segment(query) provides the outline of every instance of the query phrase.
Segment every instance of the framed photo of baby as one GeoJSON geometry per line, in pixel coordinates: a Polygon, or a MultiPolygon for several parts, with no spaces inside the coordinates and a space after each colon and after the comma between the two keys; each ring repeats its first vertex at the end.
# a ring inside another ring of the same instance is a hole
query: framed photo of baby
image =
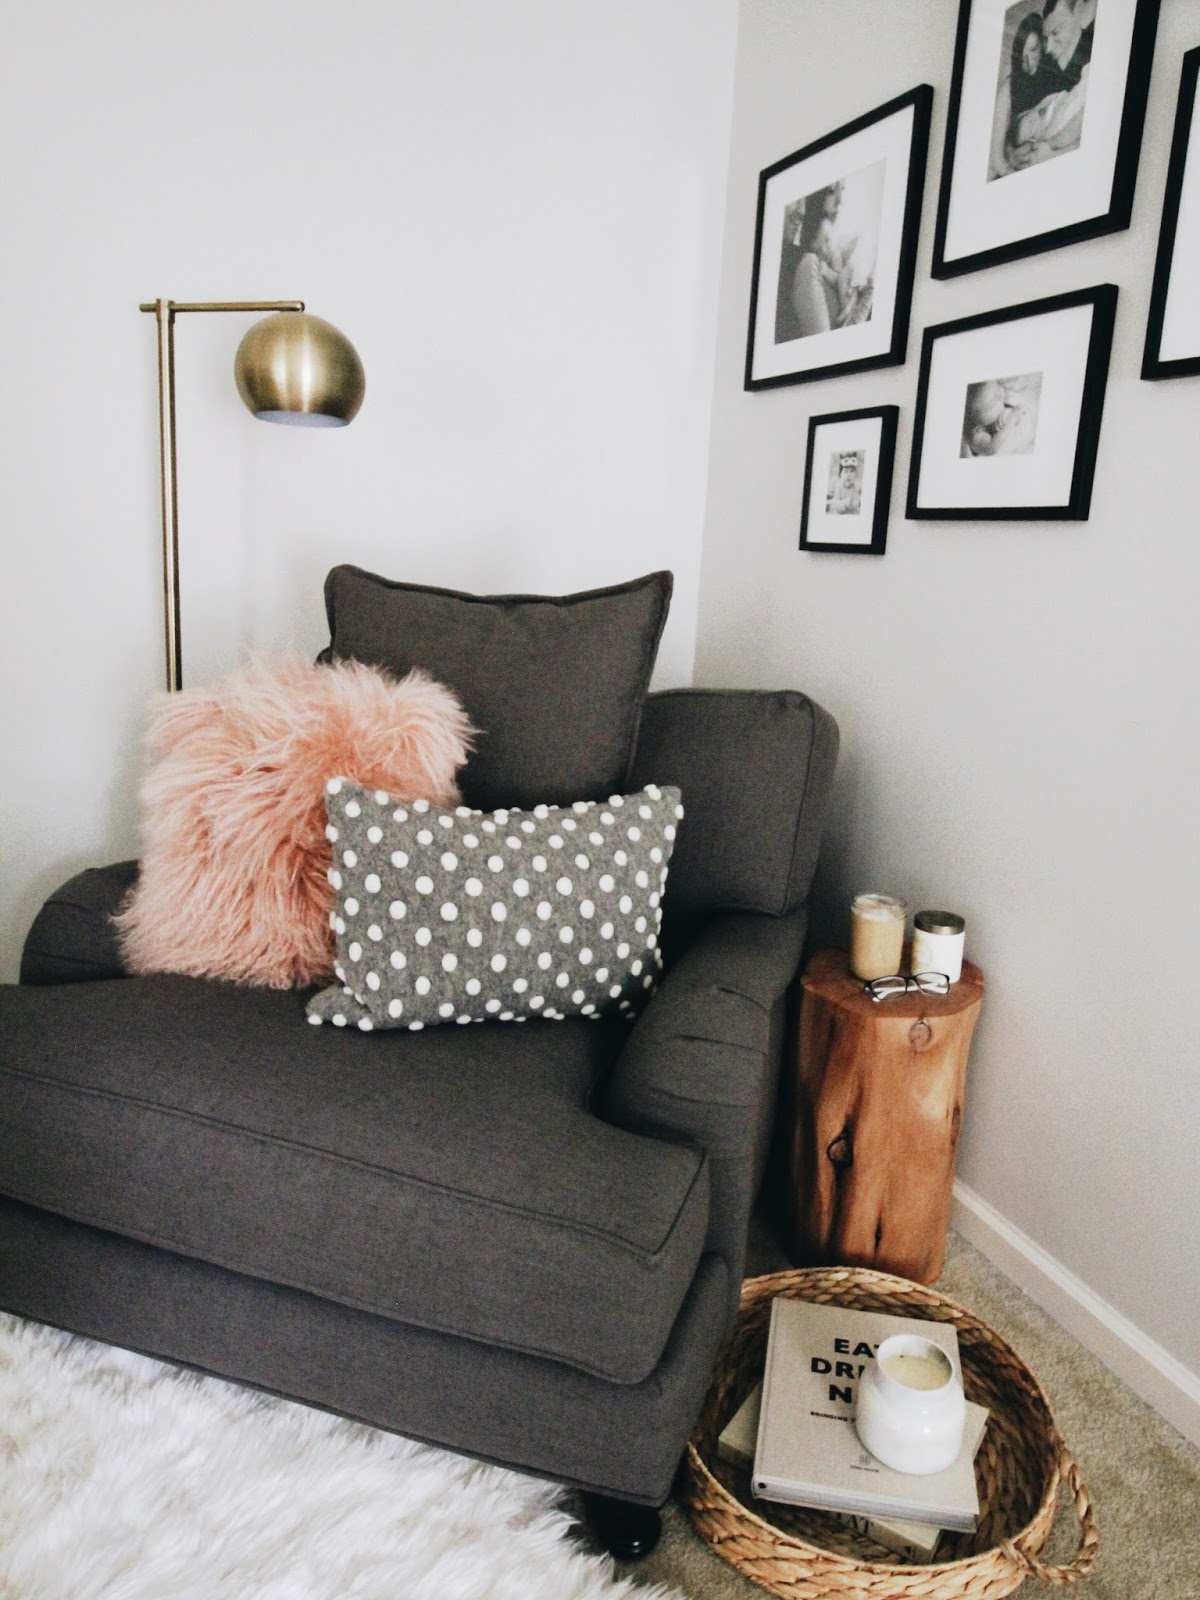
{"type": "Polygon", "coordinates": [[[1085,520],[1089,513],[1117,298],[1116,286],[1100,285],[927,328],[923,338],[907,504],[908,517],[965,520],[1085,520]]]}
{"type": "Polygon", "coordinates": [[[799,549],[815,551],[880,555],[885,554],[898,417],[896,405],[883,406],[810,417],[809,421],[799,549]]]}
{"type": "Polygon", "coordinates": [[[955,276],[1126,228],[1130,220],[1160,0],[961,0],[932,267],[934,278],[955,276]]]}
{"type": "Polygon", "coordinates": [[[922,85],[764,169],[759,181],[745,377],[746,389],[761,389],[901,363],[905,360],[922,191],[928,145],[932,88],[922,85]]]}

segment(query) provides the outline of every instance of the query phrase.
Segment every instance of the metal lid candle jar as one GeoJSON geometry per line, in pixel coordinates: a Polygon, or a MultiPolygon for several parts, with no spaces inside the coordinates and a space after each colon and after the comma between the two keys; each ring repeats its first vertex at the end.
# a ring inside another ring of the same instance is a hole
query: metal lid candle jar
{"type": "Polygon", "coordinates": [[[965,920],[957,914],[938,910],[923,910],[915,914],[911,956],[911,969],[913,973],[936,972],[945,974],[950,983],[956,983],[961,977],[965,936],[965,920]]]}

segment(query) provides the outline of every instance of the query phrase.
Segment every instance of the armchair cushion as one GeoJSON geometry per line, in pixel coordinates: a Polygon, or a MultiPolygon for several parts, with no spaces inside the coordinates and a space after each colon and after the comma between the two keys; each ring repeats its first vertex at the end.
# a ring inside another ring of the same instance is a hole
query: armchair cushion
{"type": "Polygon", "coordinates": [[[479,734],[459,781],[467,804],[485,810],[603,798],[626,789],[641,713],[671,596],[672,574],[662,571],[616,586],[564,596],[516,595],[484,596],[388,580],[351,565],[339,565],[327,575],[325,597],[331,640],[321,660],[354,659],[385,667],[398,677],[419,666],[458,694],[479,734]]]}
{"type": "Polygon", "coordinates": [[[19,1201],[119,1235],[388,1319],[552,1359],[619,1383],[638,1383],[656,1366],[700,1259],[708,1222],[708,1166],[701,1151],[609,1125],[591,1112],[589,1100],[628,1031],[620,1021],[530,1022],[526,1027],[440,1028],[416,1035],[335,1033],[303,1026],[304,995],[166,975],[92,984],[84,1005],[77,987],[0,988],[0,1192],[19,1201]]]}
{"type": "Polygon", "coordinates": [[[651,781],[680,787],[689,814],[673,856],[664,930],[664,954],[671,957],[714,910],[743,910],[782,915],[805,903],[816,864],[838,745],[838,727],[829,712],[799,692],[683,689],[652,694],[646,701],[633,769],[632,787],[651,781]]]}

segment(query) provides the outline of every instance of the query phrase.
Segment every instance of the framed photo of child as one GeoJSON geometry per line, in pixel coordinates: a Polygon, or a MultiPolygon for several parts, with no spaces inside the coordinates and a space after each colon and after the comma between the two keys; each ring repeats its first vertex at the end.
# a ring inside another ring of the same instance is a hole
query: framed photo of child
{"type": "Polygon", "coordinates": [[[1117,287],[1106,284],[926,328],[923,338],[907,501],[908,517],[965,520],[1085,520],[1089,514],[1117,299],[1117,287]]]}
{"type": "Polygon", "coordinates": [[[898,416],[896,405],[811,416],[809,422],[799,549],[812,551],[881,555],[885,553],[898,416]]]}
{"type": "Polygon", "coordinates": [[[932,265],[934,278],[948,278],[1129,227],[1149,85],[1160,0],[961,0],[932,265]]]}
{"type": "Polygon", "coordinates": [[[902,363],[905,358],[933,90],[924,84],[771,165],[760,173],[744,388],[755,390],[902,363]]]}

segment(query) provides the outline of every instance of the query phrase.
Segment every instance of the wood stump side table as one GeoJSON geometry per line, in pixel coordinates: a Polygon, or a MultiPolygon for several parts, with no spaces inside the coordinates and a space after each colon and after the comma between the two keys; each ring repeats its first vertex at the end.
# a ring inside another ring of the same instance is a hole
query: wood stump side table
{"type": "Polygon", "coordinates": [[[846,950],[826,950],[815,955],[803,976],[792,1114],[791,1172],[794,1203],[794,1250],[799,1265],[867,1266],[927,1284],[939,1277],[943,1261],[968,1054],[985,987],[980,969],[964,961],[961,978],[944,996],[910,993],[876,1002],[851,972],[846,950]]]}

